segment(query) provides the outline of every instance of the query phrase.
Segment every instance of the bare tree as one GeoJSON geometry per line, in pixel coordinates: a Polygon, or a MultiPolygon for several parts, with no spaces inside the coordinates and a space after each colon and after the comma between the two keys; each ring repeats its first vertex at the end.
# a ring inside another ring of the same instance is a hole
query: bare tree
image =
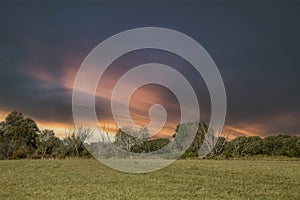
{"type": "Polygon", "coordinates": [[[91,136],[92,134],[92,130],[87,128],[86,128],[81,127],[76,129],[70,130],[67,132],[65,132],[66,137],[64,140],[65,143],[68,149],[68,153],[69,153],[73,156],[77,156],[79,157],[82,150],[85,149],[84,144],[91,136]]]}
{"type": "Polygon", "coordinates": [[[229,135],[228,131],[224,130],[223,131],[222,133],[216,132],[214,130],[210,129],[206,134],[202,145],[198,153],[199,157],[208,155],[213,157],[219,155],[223,152],[228,141],[229,135]]]}

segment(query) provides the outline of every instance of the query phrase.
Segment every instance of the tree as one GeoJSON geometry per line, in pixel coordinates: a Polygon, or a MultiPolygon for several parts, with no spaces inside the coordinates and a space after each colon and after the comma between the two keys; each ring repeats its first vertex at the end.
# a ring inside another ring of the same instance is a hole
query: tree
{"type": "Polygon", "coordinates": [[[285,156],[293,157],[298,156],[300,156],[300,137],[284,135],[280,135],[276,136],[271,136],[264,138],[262,146],[262,153],[266,155],[285,156]]]}
{"type": "Polygon", "coordinates": [[[139,145],[133,145],[130,150],[135,153],[147,153],[157,151],[161,149],[165,146],[170,143],[169,139],[165,138],[158,138],[160,139],[148,140],[147,140],[143,142],[139,145]]]}
{"type": "Polygon", "coordinates": [[[40,155],[44,158],[47,157],[51,157],[55,151],[56,149],[61,147],[61,142],[59,138],[55,137],[55,133],[51,130],[43,130],[39,135],[38,145],[37,152],[40,155]]]}
{"type": "Polygon", "coordinates": [[[173,148],[179,151],[181,151],[187,147],[188,147],[188,148],[183,155],[182,158],[191,157],[196,157],[198,156],[198,152],[200,149],[208,130],[208,125],[204,122],[189,122],[191,123],[186,123],[178,125],[173,136],[174,140],[174,144],[173,148]],[[196,134],[194,138],[192,138],[192,133],[195,132],[196,130],[196,134]],[[189,146],[188,145],[188,143],[192,143],[189,146]]]}
{"type": "Polygon", "coordinates": [[[81,127],[77,129],[71,130],[70,129],[68,133],[66,133],[67,136],[68,137],[64,138],[63,142],[65,146],[66,156],[79,157],[89,155],[89,154],[84,144],[85,141],[88,140],[92,133],[92,130],[90,129],[86,129],[81,127]]]}
{"type": "Polygon", "coordinates": [[[115,139],[114,144],[116,145],[120,148],[127,151],[130,151],[132,146],[136,145],[140,145],[146,140],[149,135],[148,130],[146,127],[142,127],[136,130],[130,127],[124,127],[120,129],[119,128],[115,136],[115,139]]]}
{"type": "Polygon", "coordinates": [[[209,152],[208,153],[207,155],[213,157],[221,155],[225,149],[226,146],[228,142],[227,138],[223,137],[214,137],[212,136],[213,139],[208,139],[208,144],[204,144],[204,148],[205,147],[208,149],[204,151],[206,152],[205,153],[209,152]],[[210,141],[213,140],[215,141],[210,141]]]}
{"type": "Polygon", "coordinates": [[[260,137],[256,136],[247,137],[243,136],[238,136],[240,137],[237,137],[231,141],[227,143],[224,153],[226,157],[243,156],[249,156],[254,155],[261,154],[262,150],[261,148],[262,146],[262,140],[260,137]]]}
{"type": "Polygon", "coordinates": [[[38,134],[39,130],[36,124],[32,119],[28,118],[24,118],[23,114],[19,112],[13,111],[6,117],[5,121],[1,122],[0,140],[1,156],[2,159],[9,158],[21,158],[26,157],[35,151],[37,147],[37,142],[38,134]]]}

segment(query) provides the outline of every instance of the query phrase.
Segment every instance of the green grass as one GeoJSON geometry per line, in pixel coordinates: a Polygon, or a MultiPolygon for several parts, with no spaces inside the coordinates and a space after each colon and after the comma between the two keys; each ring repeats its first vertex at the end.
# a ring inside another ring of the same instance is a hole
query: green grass
{"type": "Polygon", "coordinates": [[[242,160],[180,160],[176,162],[168,167],[158,171],[146,174],[130,174],[122,173],[106,167],[94,159],[78,160],[66,160],[30,160],[0,161],[0,199],[117,199],[300,199],[300,161],[264,161],[242,160]]]}

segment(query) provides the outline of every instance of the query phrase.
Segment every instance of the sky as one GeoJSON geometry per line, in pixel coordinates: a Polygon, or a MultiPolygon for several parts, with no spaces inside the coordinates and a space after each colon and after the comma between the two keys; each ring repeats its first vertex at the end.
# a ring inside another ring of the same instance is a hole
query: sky
{"type": "MultiPolygon", "coordinates": [[[[73,126],[72,107],[72,91],[76,73],[84,59],[94,47],[110,36],[129,29],[141,27],[162,27],[179,31],[193,38],[205,48],[218,67],[223,79],[227,96],[227,111],[225,130],[236,135],[254,135],[265,136],[282,134],[300,135],[300,62],[299,58],[300,32],[300,1],[237,1],[134,1],[31,1],[1,0],[0,8],[0,121],[10,112],[16,110],[34,119],[41,129],[53,129],[59,136],[73,126]]],[[[108,123],[113,126],[113,121],[110,108],[110,97],[115,84],[125,72],[140,64],[154,62],[166,64],[178,70],[188,78],[197,94],[200,106],[202,120],[208,120],[210,115],[210,100],[206,86],[200,75],[196,75],[188,62],[169,52],[148,49],[129,53],[118,58],[108,69],[104,78],[99,83],[96,95],[96,110],[101,125],[106,127],[108,123]]],[[[169,137],[179,121],[180,109],[175,95],[166,88],[156,85],[146,85],[133,94],[130,105],[131,114],[135,122],[144,126],[149,122],[148,111],[151,105],[159,103],[164,106],[168,114],[167,122],[161,134],[169,137]]]]}

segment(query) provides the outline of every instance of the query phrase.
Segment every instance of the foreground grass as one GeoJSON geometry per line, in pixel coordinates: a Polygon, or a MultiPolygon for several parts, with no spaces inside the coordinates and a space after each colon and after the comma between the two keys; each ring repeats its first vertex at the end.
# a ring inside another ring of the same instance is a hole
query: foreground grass
{"type": "Polygon", "coordinates": [[[144,174],[130,174],[122,173],[106,167],[97,161],[92,159],[86,160],[32,160],[0,161],[0,199],[300,199],[300,161],[274,161],[212,160],[180,160],[168,167],[152,173],[144,174]]]}

